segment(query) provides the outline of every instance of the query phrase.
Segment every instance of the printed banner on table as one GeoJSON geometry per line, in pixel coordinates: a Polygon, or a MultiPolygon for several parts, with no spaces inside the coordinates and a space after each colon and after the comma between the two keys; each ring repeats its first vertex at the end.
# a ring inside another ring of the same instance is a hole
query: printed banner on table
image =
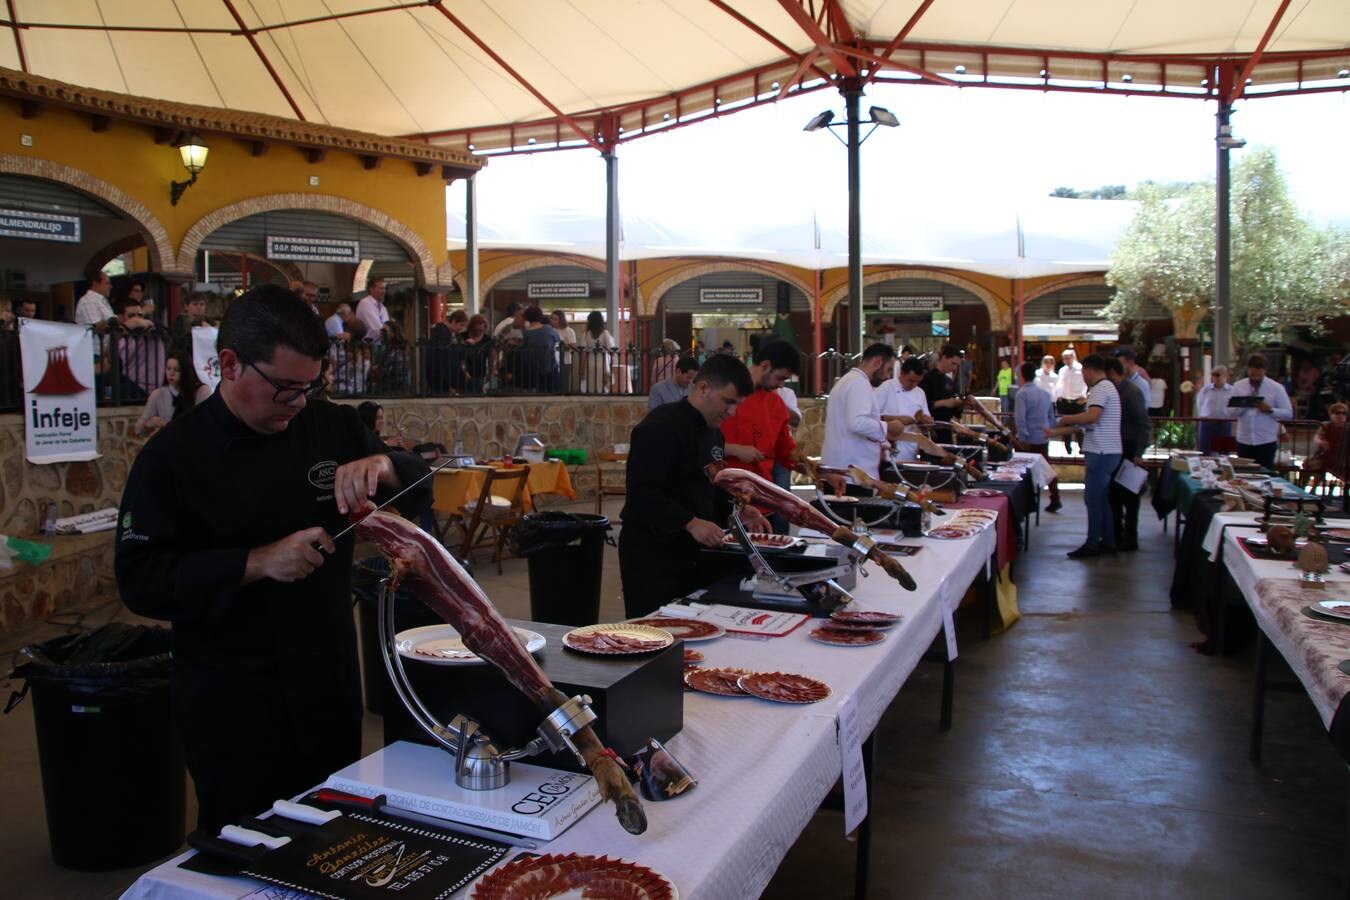
{"type": "Polygon", "coordinates": [[[93,335],[87,326],[20,318],[20,345],[25,395],[24,412],[27,461],[38,464],[91,460],[98,457],[93,335]]]}
{"type": "Polygon", "coordinates": [[[220,368],[217,352],[218,328],[208,326],[199,326],[192,329],[192,345],[193,367],[199,381],[214,393],[220,381],[220,368]]]}

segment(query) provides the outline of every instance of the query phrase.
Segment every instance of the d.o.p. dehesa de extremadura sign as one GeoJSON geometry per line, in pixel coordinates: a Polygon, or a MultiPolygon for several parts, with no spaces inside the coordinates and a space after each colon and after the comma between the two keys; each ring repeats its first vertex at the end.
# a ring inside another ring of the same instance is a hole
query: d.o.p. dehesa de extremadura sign
{"type": "Polygon", "coordinates": [[[21,319],[19,331],[24,390],[24,416],[27,460],[39,464],[78,461],[98,458],[93,340],[97,338],[87,326],[26,319],[21,319]]]}

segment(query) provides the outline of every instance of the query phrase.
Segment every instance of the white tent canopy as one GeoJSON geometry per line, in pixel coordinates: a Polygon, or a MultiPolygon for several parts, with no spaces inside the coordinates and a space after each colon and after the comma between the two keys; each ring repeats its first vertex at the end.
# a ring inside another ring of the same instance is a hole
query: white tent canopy
{"type": "MultiPolygon", "coordinates": [[[[1120,200],[1077,200],[1046,197],[1012,206],[994,202],[978,207],[951,205],[925,211],[923,218],[896,218],[874,205],[864,209],[864,265],[908,265],[953,268],[1011,279],[1105,270],[1113,247],[1128,225],[1139,204],[1120,200]]],[[[842,218],[807,209],[796,219],[786,220],[780,215],[757,217],[753,207],[737,216],[672,226],[670,216],[625,210],[622,221],[621,259],[702,256],[765,260],[813,270],[847,266],[847,230],[842,218]]],[[[604,210],[585,211],[552,207],[543,196],[535,208],[512,206],[508,218],[479,214],[479,249],[527,250],[604,259],[604,210]]],[[[452,209],[449,224],[451,249],[464,247],[464,218],[452,209]]]]}
{"type": "Polygon", "coordinates": [[[626,137],[746,103],[766,102],[795,86],[822,86],[830,76],[881,64],[884,77],[913,79],[915,69],[959,83],[1165,92],[1205,97],[1217,64],[1241,65],[1260,49],[1265,54],[1250,72],[1249,96],[1282,85],[1342,87],[1350,72],[1350,4],[1343,0],[1186,0],[941,0],[931,5],[914,0],[675,0],[653,3],[600,0],[179,0],[9,0],[0,25],[0,65],[76,84],[159,99],[281,115],[387,135],[415,135],[458,147],[492,148],[596,140],[606,116],[615,116],[626,137]],[[891,44],[912,21],[902,43],[891,44]]]}

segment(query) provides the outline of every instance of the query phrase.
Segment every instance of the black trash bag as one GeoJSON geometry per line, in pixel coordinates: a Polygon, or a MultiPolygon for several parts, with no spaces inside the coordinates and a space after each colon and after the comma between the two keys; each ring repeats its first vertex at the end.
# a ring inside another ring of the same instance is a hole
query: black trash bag
{"type": "Polygon", "coordinates": [[[608,533],[611,528],[608,518],[604,516],[553,511],[542,511],[524,516],[520,522],[511,528],[508,536],[512,552],[517,556],[528,557],[542,549],[562,547],[576,544],[587,534],[597,530],[603,532],[605,542],[614,544],[608,533]]]}
{"type": "Polygon", "coordinates": [[[31,682],[44,681],[61,682],[72,689],[135,695],[157,690],[168,683],[172,662],[171,650],[172,633],[169,629],[123,623],[110,623],[94,630],[59,637],[43,643],[23,647],[19,654],[21,661],[10,674],[9,679],[25,679],[22,689],[11,697],[4,710],[9,713],[23,698],[31,682]]]}

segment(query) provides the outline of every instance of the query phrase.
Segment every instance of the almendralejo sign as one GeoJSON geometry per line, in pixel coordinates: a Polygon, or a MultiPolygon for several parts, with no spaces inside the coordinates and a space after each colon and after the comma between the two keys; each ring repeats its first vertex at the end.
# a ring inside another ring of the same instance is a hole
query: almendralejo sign
{"type": "Polygon", "coordinates": [[[70,243],[80,243],[82,239],[81,221],[78,217],[19,210],[0,208],[0,236],[54,241],[70,243]]]}

